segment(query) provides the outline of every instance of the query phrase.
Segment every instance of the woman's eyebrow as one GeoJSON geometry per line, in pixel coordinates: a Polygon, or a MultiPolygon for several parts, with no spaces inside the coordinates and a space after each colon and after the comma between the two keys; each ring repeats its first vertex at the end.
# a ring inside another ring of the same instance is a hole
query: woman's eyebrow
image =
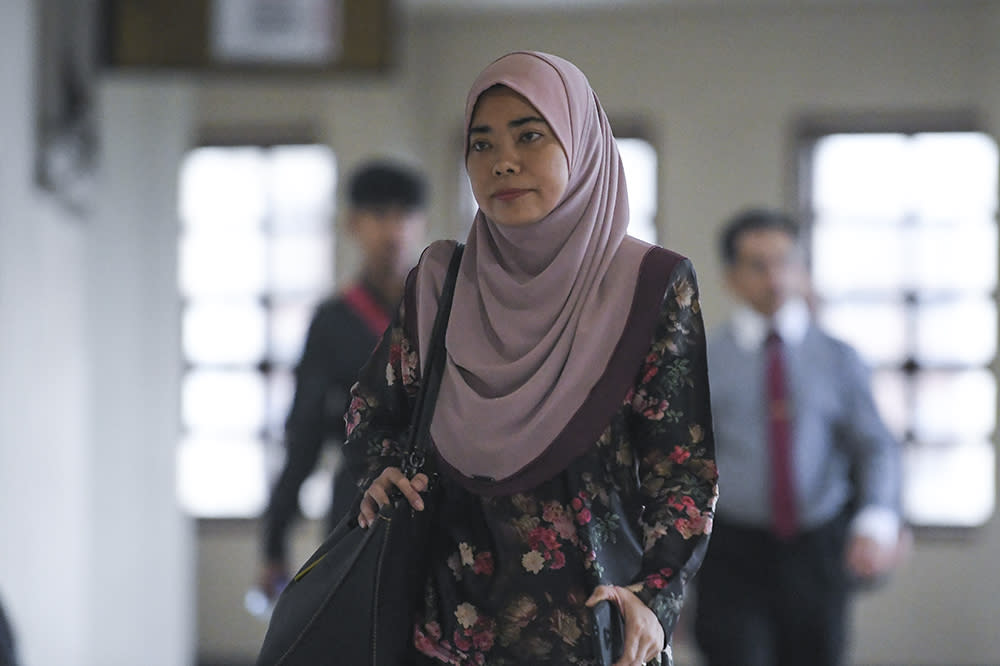
{"type": "Polygon", "coordinates": [[[547,123],[543,118],[536,116],[528,116],[513,120],[508,123],[508,126],[512,128],[522,126],[522,125],[534,122],[543,123],[547,123]]]}
{"type": "MultiPolygon", "coordinates": [[[[527,124],[535,122],[540,123],[547,124],[547,121],[538,116],[528,116],[515,119],[508,123],[509,128],[515,128],[527,124]]],[[[478,133],[490,133],[493,129],[488,125],[479,125],[469,127],[469,134],[478,133]]]]}

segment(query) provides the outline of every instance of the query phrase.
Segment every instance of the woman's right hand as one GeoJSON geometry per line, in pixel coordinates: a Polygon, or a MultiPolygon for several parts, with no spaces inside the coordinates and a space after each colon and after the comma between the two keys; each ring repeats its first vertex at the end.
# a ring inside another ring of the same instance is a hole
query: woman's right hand
{"type": "Polygon", "coordinates": [[[429,479],[426,474],[419,473],[409,480],[398,467],[388,467],[374,480],[366,490],[361,503],[358,523],[363,528],[367,528],[375,521],[380,507],[390,502],[389,493],[393,486],[397,487],[414,509],[419,511],[424,509],[423,501],[419,493],[427,489],[429,479]]]}

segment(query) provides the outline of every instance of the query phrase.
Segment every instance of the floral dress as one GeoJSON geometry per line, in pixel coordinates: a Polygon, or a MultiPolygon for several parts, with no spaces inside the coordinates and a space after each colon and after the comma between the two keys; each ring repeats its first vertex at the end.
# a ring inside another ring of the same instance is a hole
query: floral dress
{"type": "MultiPolygon", "coordinates": [[[[492,497],[474,495],[443,474],[439,475],[439,513],[431,539],[431,565],[424,588],[424,601],[415,618],[414,644],[421,663],[466,665],[599,664],[593,647],[594,617],[584,603],[598,584],[618,584],[629,588],[656,614],[669,638],[681,608],[685,585],[700,565],[711,529],[717,490],[703,327],[693,269],[686,259],[673,270],[648,353],[619,409],[596,442],[562,472],[528,492],[492,497]]],[[[349,436],[346,452],[367,485],[387,466],[399,464],[399,447],[409,423],[411,406],[419,384],[419,361],[404,306],[363,369],[346,418],[349,436]]]]}

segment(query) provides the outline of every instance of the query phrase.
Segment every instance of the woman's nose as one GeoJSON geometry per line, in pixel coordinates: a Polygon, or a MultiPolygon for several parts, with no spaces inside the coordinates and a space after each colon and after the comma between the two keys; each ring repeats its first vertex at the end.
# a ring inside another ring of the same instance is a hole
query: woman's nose
{"type": "Polygon", "coordinates": [[[498,161],[494,168],[494,173],[498,176],[516,173],[516,168],[512,162],[508,161],[498,161]]]}
{"type": "Polygon", "coordinates": [[[494,175],[499,176],[513,174],[517,173],[519,169],[517,162],[510,153],[510,151],[503,151],[497,156],[497,160],[493,167],[494,175]]]}

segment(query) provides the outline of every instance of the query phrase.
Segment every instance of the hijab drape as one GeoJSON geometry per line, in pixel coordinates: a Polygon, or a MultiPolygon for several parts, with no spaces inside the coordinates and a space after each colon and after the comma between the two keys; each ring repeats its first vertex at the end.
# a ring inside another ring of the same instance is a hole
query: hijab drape
{"type": "MultiPolygon", "coordinates": [[[[465,127],[467,132],[479,95],[494,85],[504,85],[525,97],[546,120],[567,153],[570,179],[561,201],[544,219],[526,226],[502,226],[477,213],[466,243],[446,338],[447,360],[430,432],[439,455],[462,475],[502,480],[512,476],[543,454],[574,416],[605,371],[628,319],[642,258],[650,246],[626,235],[629,214],[624,172],[607,117],[583,72],[563,58],[536,52],[513,52],[491,63],[473,83],[466,102],[465,127]]],[[[417,278],[417,322],[421,358],[425,358],[442,277],[422,267],[417,278]]]]}

